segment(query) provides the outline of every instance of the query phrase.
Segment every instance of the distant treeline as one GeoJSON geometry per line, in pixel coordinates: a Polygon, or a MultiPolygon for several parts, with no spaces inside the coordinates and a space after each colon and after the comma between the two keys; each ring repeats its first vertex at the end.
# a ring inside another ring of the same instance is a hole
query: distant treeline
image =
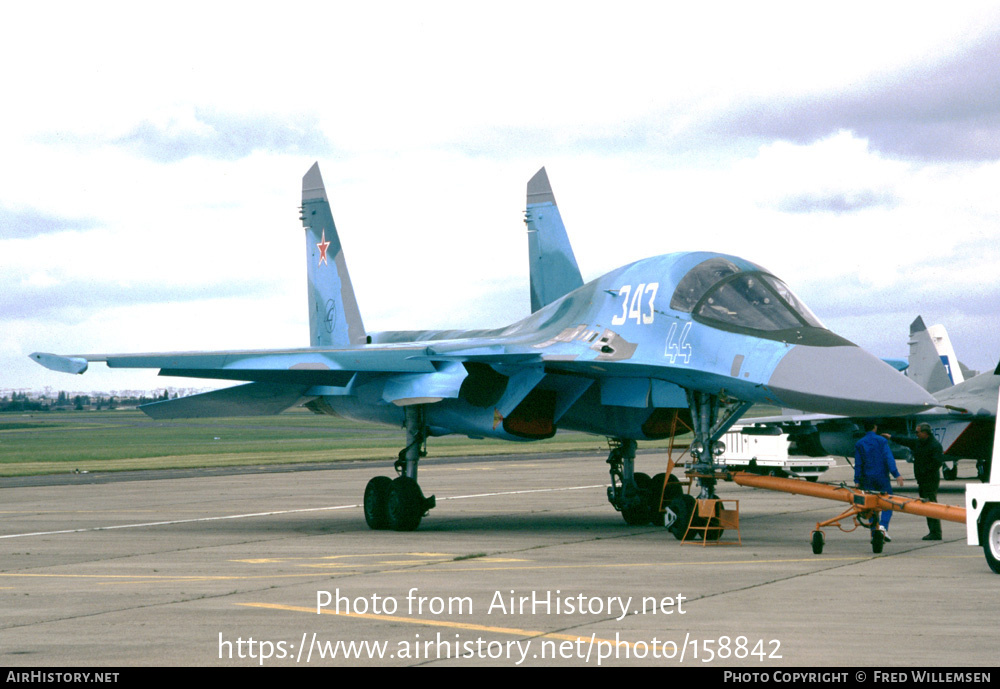
{"type": "Polygon", "coordinates": [[[71,396],[65,392],[60,391],[55,399],[44,397],[31,397],[26,393],[15,392],[0,399],[0,413],[7,412],[33,412],[82,410],[98,410],[124,408],[133,408],[143,404],[170,399],[169,392],[164,390],[162,394],[150,396],[143,395],[138,397],[122,396],[80,395],[71,396]]]}

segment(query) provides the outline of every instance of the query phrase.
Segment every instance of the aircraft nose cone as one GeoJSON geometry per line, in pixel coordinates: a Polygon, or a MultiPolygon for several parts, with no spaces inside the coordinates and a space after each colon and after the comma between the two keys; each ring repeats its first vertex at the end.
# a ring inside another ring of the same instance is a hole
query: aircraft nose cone
{"type": "Polygon", "coordinates": [[[768,386],[786,407],[803,410],[848,416],[889,416],[915,413],[936,406],[937,402],[930,394],[896,370],[857,346],[816,347],[799,345],[791,349],[781,360],[771,375],[768,386]]]}

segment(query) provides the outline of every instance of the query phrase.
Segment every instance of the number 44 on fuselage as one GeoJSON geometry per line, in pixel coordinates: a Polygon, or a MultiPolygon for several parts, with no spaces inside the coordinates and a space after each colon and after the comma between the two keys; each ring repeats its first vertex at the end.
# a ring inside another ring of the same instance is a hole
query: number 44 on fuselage
{"type": "MultiPolygon", "coordinates": [[[[416,481],[418,462],[427,437],[451,434],[519,440],[546,439],[562,428],[606,436],[613,440],[611,501],[631,523],[650,512],[632,469],[636,442],[667,437],[679,415],[696,431],[691,453],[701,468],[712,471],[717,438],[754,402],[849,416],[909,414],[935,405],[934,398],[891,367],[826,328],[784,283],[760,266],[735,256],[704,252],[677,253],[640,260],[584,284],[544,168],[529,181],[527,193],[531,315],[502,329],[463,331],[366,332],[317,164],[304,176],[302,212],[307,259],[310,346],[283,350],[117,355],[30,355],[44,367],[82,374],[90,361],[105,361],[109,367],[156,367],[164,375],[247,381],[242,386],[144,406],[143,411],[156,418],[274,414],[299,403],[312,410],[405,427],[407,439],[397,465],[398,478],[376,477],[365,491],[365,516],[372,528],[414,529],[435,500],[424,497],[416,481]]],[[[702,480],[702,495],[711,495],[715,480],[702,480]]]]}

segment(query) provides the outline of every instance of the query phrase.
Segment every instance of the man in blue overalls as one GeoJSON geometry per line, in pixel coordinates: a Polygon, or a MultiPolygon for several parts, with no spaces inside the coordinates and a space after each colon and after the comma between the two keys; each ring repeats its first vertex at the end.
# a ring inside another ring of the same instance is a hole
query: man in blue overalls
{"type": "MultiPolygon", "coordinates": [[[[890,476],[895,477],[899,486],[903,487],[903,480],[898,471],[887,439],[877,433],[877,423],[869,421],[865,423],[866,434],[855,444],[855,485],[867,491],[892,494],[890,476]]],[[[876,528],[883,532],[885,541],[890,542],[887,530],[893,510],[883,510],[879,524],[872,523],[873,534],[876,528]]]]}

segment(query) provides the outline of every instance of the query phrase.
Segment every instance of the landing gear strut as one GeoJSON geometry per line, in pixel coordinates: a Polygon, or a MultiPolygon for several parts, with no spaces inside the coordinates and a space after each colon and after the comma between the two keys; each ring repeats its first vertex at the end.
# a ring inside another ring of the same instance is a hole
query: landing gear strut
{"type": "Polygon", "coordinates": [[[634,461],[637,442],[631,439],[614,438],[609,440],[611,448],[608,460],[611,483],[607,490],[608,500],[622,516],[628,525],[644,525],[654,521],[659,516],[658,505],[659,493],[663,485],[655,486],[653,481],[646,473],[634,472],[634,461]]]}
{"type": "MultiPolygon", "coordinates": [[[[714,490],[717,483],[717,467],[716,459],[724,453],[725,447],[719,440],[751,405],[746,403],[729,404],[723,394],[716,395],[688,389],[687,396],[692,422],[693,438],[689,449],[692,459],[688,475],[697,479],[700,490],[697,500],[690,495],[677,496],[669,504],[666,511],[666,524],[677,539],[684,539],[688,534],[689,526],[704,530],[703,536],[706,540],[717,541],[723,532],[717,516],[700,517],[698,500],[719,500],[714,490]],[[707,525],[714,528],[704,529],[707,525]]],[[[715,502],[714,507],[716,516],[719,512],[721,503],[715,502]]]]}
{"type": "Polygon", "coordinates": [[[425,498],[417,482],[417,470],[420,457],[425,454],[426,430],[424,419],[424,409],[422,405],[405,406],[407,446],[399,454],[394,466],[398,475],[394,480],[384,476],[375,477],[368,482],[364,496],[364,513],[367,524],[373,529],[391,529],[399,531],[412,531],[418,527],[423,516],[436,505],[435,496],[425,498]]]}
{"type": "Polygon", "coordinates": [[[751,405],[747,403],[738,403],[728,407],[723,396],[688,390],[687,395],[692,419],[694,436],[690,448],[690,453],[694,461],[691,469],[697,477],[701,490],[698,499],[717,499],[714,489],[717,482],[715,475],[717,466],[715,459],[725,453],[725,447],[719,440],[751,405]]]}

